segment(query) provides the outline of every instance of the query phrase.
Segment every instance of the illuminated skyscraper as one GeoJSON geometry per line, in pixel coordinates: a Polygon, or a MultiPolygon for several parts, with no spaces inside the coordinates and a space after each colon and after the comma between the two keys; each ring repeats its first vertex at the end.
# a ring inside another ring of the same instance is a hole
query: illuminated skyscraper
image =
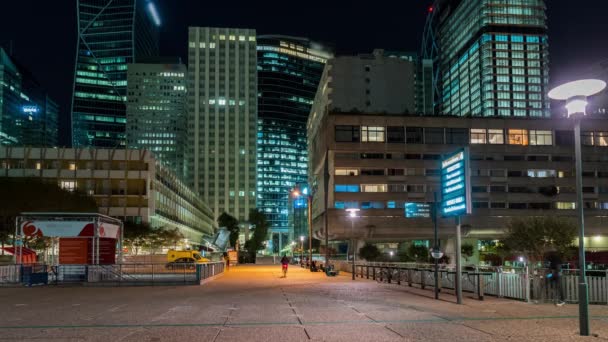
{"type": "Polygon", "coordinates": [[[188,119],[186,157],[186,180],[211,208],[216,219],[225,211],[241,220],[246,220],[250,210],[255,208],[256,190],[256,133],[257,111],[256,30],[228,28],[190,27],[188,41],[188,119]]]}
{"type": "Polygon", "coordinates": [[[72,139],[74,147],[125,147],[126,143],[125,125],[126,121],[127,64],[137,62],[138,57],[158,55],[158,36],[157,27],[161,24],[158,12],[152,0],[77,0],[78,36],[72,106],[72,139]]]}
{"type": "Polygon", "coordinates": [[[186,116],[187,112],[186,83],[187,67],[177,58],[156,58],[148,60],[140,60],[142,63],[128,64],[127,121],[127,144],[129,148],[144,149],[151,151],[159,162],[170,167],[180,178],[184,175],[183,164],[186,133],[186,116]]]}
{"type": "Polygon", "coordinates": [[[58,118],[59,110],[57,105],[30,73],[2,48],[0,48],[0,145],[47,147],[53,147],[57,145],[58,133],[58,118]]]}
{"type": "Polygon", "coordinates": [[[424,58],[435,60],[436,112],[441,115],[480,116],[550,117],[549,102],[546,96],[549,76],[546,6],[544,0],[518,0],[514,1],[498,0],[436,0],[434,6],[430,7],[424,39],[424,58]]]}
{"type": "Polygon", "coordinates": [[[325,49],[307,39],[276,35],[258,36],[257,54],[258,60],[258,116],[257,149],[258,192],[257,207],[266,214],[271,225],[272,247],[276,252],[290,243],[289,238],[289,195],[291,190],[297,183],[307,183],[307,164],[308,160],[306,126],[311,106],[326,62],[331,56],[325,49]]]}

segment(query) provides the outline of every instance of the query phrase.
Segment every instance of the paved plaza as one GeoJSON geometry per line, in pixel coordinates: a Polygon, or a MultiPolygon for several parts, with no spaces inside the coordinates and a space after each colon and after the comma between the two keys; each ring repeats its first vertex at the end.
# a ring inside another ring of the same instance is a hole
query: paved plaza
{"type": "Polygon", "coordinates": [[[468,297],[462,306],[454,304],[454,297],[445,293],[439,301],[433,300],[431,291],[358,279],[353,282],[348,274],[330,278],[321,273],[312,273],[291,265],[287,279],[281,278],[280,266],[234,266],[226,274],[201,286],[115,287],[64,287],[0,288],[0,341],[188,341],[423,341],[608,341],[608,306],[591,306],[593,337],[582,338],[578,336],[577,305],[558,307],[546,304],[538,305],[489,297],[483,302],[468,297]]]}

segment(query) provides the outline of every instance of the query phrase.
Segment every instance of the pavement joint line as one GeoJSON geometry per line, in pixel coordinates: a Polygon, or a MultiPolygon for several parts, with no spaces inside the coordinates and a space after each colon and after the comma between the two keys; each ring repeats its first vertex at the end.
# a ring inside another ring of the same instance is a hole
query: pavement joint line
{"type": "MultiPolygon", "coordinates": [[[[139,324],[109,324],[69,325],[34,325],[12,326],[0,326],[0,330],[20,329],[24,330],[29,329],[69,329],[92,328],[139,328],[174,327],[205,327],[258,326],[269,325],[286,326],[290,325],[299,326],[301,325],[293,322],[244,322],[238,323],[233,323],[195,323],[175,323],[139,324]]],[[[359,324],[364,323],[368,324],[387,323],[448,323],[472,321],[498,321],[521,320],[563,319],[577,319],[579,315],[572,315],[570,316],[540,316],[518,317],[496,317],[492,318],[474,317],[461,317],[448,321],[442,318],[418,319],[392,320],[378,320],[374,321],[368,320],[321,321],[304,322],[302,325],[355,324],[359,324]]],[[[607,319],[608,316],[592,316],[591,319],[598,320],[607,319]]]]}

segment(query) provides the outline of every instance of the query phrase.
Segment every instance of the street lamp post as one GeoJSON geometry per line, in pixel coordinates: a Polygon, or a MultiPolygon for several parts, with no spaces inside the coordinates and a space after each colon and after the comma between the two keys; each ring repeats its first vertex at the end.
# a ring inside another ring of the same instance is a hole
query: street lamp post
{"type": "Polygon", "coordinates": [[[352,254],[352,280],[355,280],[355,266],[356,250],[354,236],[354,220],[357,216],[357,212],[360,210],[356,208],[351,208],[345,210],[349,212],[349,216],[351,220],[351,245],[353,250],[352,254]]]}
{"type": "Polygon", "coordinates": [[[582,174],[581,137],[580,126],[581,120],[586,114],[587,97],[594,95],[602,91],[606,87],[606,83],[600,80],[586,79],[567,83],[557,87],[549,92],[549,97],[555,100],[566,101],[566,108],[568,113],[568,117],[573,117],[574,121],[576,182],[577,201],[576,208],[578,216],[579,226],[579,319],[580,336],[590,336],[588,300],[588,286],[586,281],[584,239],[584,208],[582,188],[582,174]]]}
{"type": "Polygon", "coordinates": [[[303,264],[303,255],[304,251],[303,248],[304,236],[300,236],[301,248],[300,259],[300,263],[303,264]]]}
{"type": "Polygon", "coordinates": [[[312,268],[312,193],[307,189],[309,188],[304,188],[302,192],[297,189],[292,190],[292,194],[295,198],[299,198],[301,196],[306,196],[307,200],[307,204],[308,236],[308,248],[309,264],[312,268]]]}

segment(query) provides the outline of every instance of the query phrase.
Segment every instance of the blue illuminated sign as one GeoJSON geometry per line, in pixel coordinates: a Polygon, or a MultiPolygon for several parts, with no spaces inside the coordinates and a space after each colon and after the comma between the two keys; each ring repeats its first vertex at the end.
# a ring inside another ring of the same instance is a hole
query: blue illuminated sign
{"type": "Polygon", "coordinates": [[[429,218],[431,211],[431,206],[425,203],[421,203],[405,202],[405,218],[429,218]]]}
{"type": "Polygon", "coordinates": [[[458,216],[471,213],[470,186],[468,164],[468,152],[466,148],[444,158],[441,163],[441,192],[442,196],[441,207],[441,212],[444,217],[458,216]]]}
{"type": "Polygon", "coordinates": [[[23,106],[22,109],[23,113],[30,114],[34,114],[39,112],[39,108],[37,106],[33,106],[29,105],[31,106],[23,106]]]}

